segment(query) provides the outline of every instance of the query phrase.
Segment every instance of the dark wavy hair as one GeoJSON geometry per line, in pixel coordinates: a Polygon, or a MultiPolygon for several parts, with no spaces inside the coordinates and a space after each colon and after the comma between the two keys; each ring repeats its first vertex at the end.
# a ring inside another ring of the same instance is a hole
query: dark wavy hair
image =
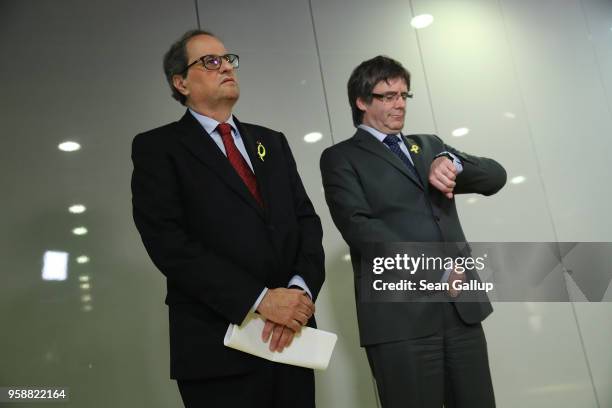
{"type": "Polygon", "coordinates": [[[188,64],[188,59],[186,47],[187,42],[192,38],[199,35],[207,35],[215,37],[211,32],[198,29],[194,29],[186,32],[175,42],[171,46],[169,50],[165,54],[163,60],[163,68],[166,79],[171,89],[172,97],[178,101],[184,106],[187,98],[174,87],[172,78],[176,75],[180,75],[184,78],[187,74],[185,68],[188,64]]]}
{"type": "Polygon", "coordinates": [[[357,127],[362,123],[364,112],[357,107],[357,99],[360,98],[367,103],[371,102],[372,98],[371,94],[374,87],[380,82],[398,78],[403,79],[406,83],[409,90],[410,88],[410,73],[397,61],[385,56],[378,56],[360,63],[353,71],[348,81],[347,86],[349,103],[352,111],[353,126],[357,127]]]}

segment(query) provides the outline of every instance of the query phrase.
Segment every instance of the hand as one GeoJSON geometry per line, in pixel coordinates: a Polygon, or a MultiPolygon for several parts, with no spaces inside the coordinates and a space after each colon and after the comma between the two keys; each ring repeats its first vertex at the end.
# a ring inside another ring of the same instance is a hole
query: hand
{"type": "Polygon", "coordinates": [[[452,199],[453,197],[453,190],[456,184],[455,179],[456,179],[457,171],[453,162],[447,156],[442,156],[437,158],[432,162],[428,179],[431,185],[443,193],[444,193],[447,198],[452,199]]]}
{"type": "Polygon", "coordinates": [[[299,332],[302,326],[306,324],[315,311],[315,306],[309,297],[305,295],[305,291],[296,289],[277,288],[275,289],[269,289],[260,303],[257,310],[262,316],[271,321],[287,327],[295,332],[299,332]]]}
{"type": "Polygon", "coordinates": [[[262,340],[267,343],[271,336],[269,347],[270,351],[274,352],[275,351],[282,352],[284,348],[289,346],[291,343],[295,334],[295,332],[287,327],[273,322],[271,320],[267,320],[265,324],[264,328],[262,332],[262,340]]]}
{"type": "Polygon", "coordinates": [[[465,272],[458,272],[454,269],[450,274],[448,280],[448,282],[450,286],[448,291],[450,296],[454,298],[458,296],[460,294],[461,290],[462,289],[456,289],[452,286],[454,282],[458,282],[457,284],[463,283],[466,279],[465,272]]]}

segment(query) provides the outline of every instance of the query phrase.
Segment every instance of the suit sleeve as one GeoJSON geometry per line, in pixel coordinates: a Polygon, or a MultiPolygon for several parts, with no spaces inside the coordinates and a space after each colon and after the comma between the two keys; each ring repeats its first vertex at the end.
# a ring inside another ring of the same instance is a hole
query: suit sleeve
{"type": "Polygon", "coordinates": [[[462,162],[463,166],[463,170],[457,177],[456,182],[457,184],[454,189],[455,194],[475,193],[487,196],[495,194],[505,185],[507,177],[505,169],[495,160],[488,158],[473,156],[462,152],[450,146],[443,143],[442,140],[436,137],[444,146],[444,150],[448,151],[456,155],[462,162]]]}
{"type": "Polygon", "coordinates": [[[359,177],[351,163],[343,152],[337,149],[332,148],[324,151],[321,157],[320,166],[326,199],[333,221],[345,240],[351,248],[356,248],[362,252],[365,244],[373,242],[398,242],[403,240],[381,220],[373,214],[362,186],[359,177]]]}
{"type": "Polygon", "coordinates": [[[315,300],[323,284],[325,278],[324,265],[324,251],[322,245],[322,227],[320,219],[316,213],[314,207],[307,194],[297,170],[297,167],[285,136],[281,134],[281,142],[284,155],[287,159],[287,163],[292,192],[295,213],[298,221],[300,233],[300,245],[297,257],[293,267],[293,273],[302,277],[313,296],[313,300],[315,300]]]}
{"type": "Polygon", "coordinates": [[[233,323],[240,324],[264,288],[263,284],[229,260],[216,254],[189,235],[186,226],[179,182],[169,153],[151,141],[149,135],[142,134],[135,138],[132,147],[132,158],[134,167],[131,184],[134,221],[147,251],[153,262],[167,278],[169,286],[173,286],[197,301],[204,303],[233,323]]]}

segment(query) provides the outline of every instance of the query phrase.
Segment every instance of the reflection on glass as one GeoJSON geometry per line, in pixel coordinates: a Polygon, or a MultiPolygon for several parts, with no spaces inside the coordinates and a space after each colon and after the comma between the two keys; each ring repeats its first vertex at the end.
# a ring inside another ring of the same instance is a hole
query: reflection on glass
{"type": "Polygon", "coordinates": [[[305,142],[309,143],[313,143],[317,142],[323,138],[322,134],[318,132],[313,132],[305,135],[303,139],[304,139],[305,142]]]}
{"type": "Polygon", "coordinates": [[[84,205],[80,204],[76,204],[69,207],[69,212],[74,214],[78,214],[82,213],[86,211],[86,207],[84,205]]]}
{"type": "Polygon", "coordinates": [[[461,137],[467,135],[469,132],[469,128],[461,127],[462,128],[458,128],[452,131],[452,136],[457,137],[461,137]]]}
{"type": "Polygon", "coordinates": [[[528,317],[528,323],[533,332],[540,332],[542,328],[542,316],[538,315],[533,315],[528,317]]]}
{"type": "Polygon", "coordinates": [[[526,177],[522,176],[516,176],[511,179],[511,183],[514,184],[519,184],[523,183],[526,179],[526,177]]]}
{"type": "Polygon", "coordinates": [[[72,229],[73,234],[78,235],[83,235],[87,234],[88,231],[87,228],[81,226],[81,227],[74,228],[73,231],[72,229]]]}
{"type": "Polygon", "coordinates": [[[66,141],[59,144],[58,147],[61,151],[69,152],[73,152],[78,150],[82,147],[79,143],[72,141],[66,141]]]}
{"type": "Polygon", "coordinates": [[[432,15],[428,14],[423,14],[415,16],[412,20],[410,24],[415,28],[417,29],[421,29],[431,25],[434,19],[432,15]]]}
{"type": "Polygon", "coordinates": [[[66,280],[67,276],[68,253],[59,251],[45,251],[43,258],[42,280],[54,280],[61,281],[66,280]]]}

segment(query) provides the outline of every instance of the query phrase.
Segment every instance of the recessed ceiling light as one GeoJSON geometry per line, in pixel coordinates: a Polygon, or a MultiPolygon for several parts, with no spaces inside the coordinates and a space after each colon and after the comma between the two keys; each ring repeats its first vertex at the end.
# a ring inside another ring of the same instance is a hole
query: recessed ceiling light
{"type": "Polygon", "coordinates": [[[526,177],[524,176],[516,176],[511,179],[511,183],[514,184],[519,184],[523,183],[526,179],[526,177]]]}
{"type": "Polygon", "coordinates": [[[79,281],[82,282],[88,282],[90,279],[88,275],[82,275],[80,276],[79,277],[79,281]]]}
{"type": "Polygon", "coordinates": [[[314,143],[320,141],[322,138],[323,137],[321,133],[317,132],[311,132],[313,133],[309,133],[304,136],[303,140],[308,143],[314,143]]]}
{"type": "Polygon", "coordinates": [[[77,227],[72,230],[72,233],[76,235],[83,235],[87,234],[88,231],[87,228],[83,227],[77,227]]]}
{"type": "Polygon", "coordinates": [[[452,131],[452,135],[455,137],[461,137],[467,135],[469,132],[469,128],[461,127],[463,128],[458,128],[452,131]]]}
{"type": "Polygon", "coordinates": [[[81,289],[84,290],[89,290],[90,288],[90,284],[88,283],[82,283],[80,286],[81,289]]]}
{"type": "Polygon", "coordinates": [[[73,152],[79,150],[80,150],[81,146],[79,143],[72,141],[66,141],[59,144],[58,147],[61,151],[69,152],[73,152]]]}
{"type": "Polygon", "coordinates": [[[77,263],[82,264],[88,263],[90,259],[89,257],[85,255],[82,255],[78,257],[77,256],[76,261],[77,263]]]}
{"type": "Polygon", "coordinates": [[[69,207],[69,212],[74,214],[78,214],[82,213],[86,211],[86,207],[84,205],[80,204],[76,204],[69,207]]]}
{"type": "Polygon", "coordinates": [[[54,251],[45,251],[43,258],[42,280],[54,280],[61,281],[66,280],[67,274],[67,270],[68,258],[69,254],[66,252],[54,251]]]}
{"type": "Polygon", "coordinates": [[[432,23],[434,19],[432,15],[428,14],[422,14],[414,17],[412,19],[410,23],[414,28],[419,29],[424,28],[432,24],[432,23]]]}
{"type": "Polygon", "coordinates": [[[92,311],[93,307],[91,306],[93,305],[87,304],[83,306],[82,310],[86,312],[88,312],[92,311]]]}
{"type": "Polygon", "coordinates": [[[91,301],[92,299],[91,295],[87,294],[86,294],[81,297],[82,302],[86,303],[91,301]]]}

